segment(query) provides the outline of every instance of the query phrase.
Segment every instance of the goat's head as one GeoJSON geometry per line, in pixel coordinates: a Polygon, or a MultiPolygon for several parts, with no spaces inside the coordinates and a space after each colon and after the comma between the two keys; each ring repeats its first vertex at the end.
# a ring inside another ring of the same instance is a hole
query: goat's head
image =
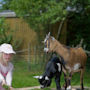
{"type": "Polygon", "coordinates": [[[44,88],[50,86],[51,84],[51,79],[47,76],[34,76],[34,78],[38,78],[38,80],[40,84],[40,88],[44,88]]]}
{"type": "Polygon", "coordinates": [[[44,51],[48,53],[48,52],[52,52],[54,49],[56,45],[55,42],[55,38],[51,36],[50,35],[50,31],[47,36],[46,34],[46,36],[43,42],[44,44],[44,51]]]}

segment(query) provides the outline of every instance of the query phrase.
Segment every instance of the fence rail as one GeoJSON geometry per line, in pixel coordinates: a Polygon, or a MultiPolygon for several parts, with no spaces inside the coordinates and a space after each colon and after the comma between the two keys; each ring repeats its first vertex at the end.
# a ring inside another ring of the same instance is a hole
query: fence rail
{"type": "Polygon", "coordinates": [[[22,68],[25,68],[30,71],[37,70],[35,71],[40,70],[41,70],[41,66],[43,70],[50,56],[50,53],[49,55],[45,55],[47,54],[43,52],[43,47],[39,46],[34,46],[28,45],[28,48],[26,49],[20,50],[15,52],[17,53],[14,57],[13,63],[15,64],[15,67],[18,71],[17,67],[20,68],[16,65],[20,65],[18,64],[22,65],[21,64],[25,66],[22,68]]]}
{"type": "MultiPolygon", "coordinates": [[[[35,70],[39,69],[40,70],[42,66],[43,70],[45,66],[51,55],[49,53],[49,55],[43,52],[43,47],[39,46],[34,46],[28,45],[28,47],[29,48],[18,51],[15,52],[17,53],[14,57],[13,63],[15,64],[18,63],[16,64],[21,63],[23,66],[24,64],[25,69],[26,67],[28,71],[29,69],[29,71],[34,69],[33,68],[35,69],[33,70],[37,69],[35,70]],[[22,54],[23,53],[25,54],[22,54]]],[[[90,64],[90,60],[89,59],[86,65],[87,69],[88,68],[90,64]]]]}

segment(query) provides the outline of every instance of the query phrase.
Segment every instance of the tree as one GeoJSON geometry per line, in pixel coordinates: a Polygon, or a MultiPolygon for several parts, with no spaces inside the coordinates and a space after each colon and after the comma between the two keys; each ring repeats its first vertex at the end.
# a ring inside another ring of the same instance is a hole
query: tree
{"type": "Polygon", "coordinates": [[[76,4],[74,5],[78,6],[79,4],[79,7],[77,7],[78,13],[77,11],[75,12],[71,12],[68,14],[71,14],[70,18],[69,16],[68,27],[68,31],[69,29],[68,34],[69,37],[67,38],[68,44],[69,45],[77,45],[83,37],[84,41],[84,43],[82,44],[84,44],[88,47],[86,49],[90,50],[90,44],[89,46],[90,40],[90,36],[89,38],[90,32],[89,28],[90,30],[90,0],[78,0],[76,4]]]}
{"type": "Polygon", "coordinates": [[[7,34],[7,33],[9,30],[8,24],[5,23],[5,19],[4,18],[0,18],[0,44],[5,43],[11,43],[12,39],[12,35],[11,34],[7,34]]]}
{"type": "Polygon", "coordinates": [[[10,9],[10,4],[12,0],[1,0],[2,10],[6,10],[10,9]]]}
{"type": "MultiPolygon", "coordinates": [[[[50,24],[55,24],[57,22],[61,20],[65,20],[63,19],[67,16],[67,12],[66,8],[69,2],[69,0],[60,0],[62,1],[56,0],[25,0],[27,1],[21,0],[14,0],[10,1],[10,6],[9,4],[10,9],[16,12],[17,16],[22,18],[26,20],[30,25],[30,27],[38,33],[39,34],[37,34],[39,38],[40,36],[40,30],[45,30],[46,33],[48,30],[48,26],[52,25],[50,24]]],[[[41,38],[37,39],[40,40],[40,39],[41,38]]]]}
{"type": "Polygon", "coordinates": [[[21,17],[21,16],[29,22],[31,26],[35,28],[37,31],[37,27],[41,26],[45,28],[47,28],[47,25],[50,24],[56,23],[56,22],[61,20],[66,17],[67,14],[66,7],[69,2],[69,0],[60,0],[62,1],[56,0],[25,0],[27,1],[21,0],[12,0],[11,5],[10,4],[11,9],[15,11],[17,14],[17,15],[21,17]],[[26,16],[28,17],[25,17],[26,16]]]}
{"type": "MultiPolygon", "coordinates": [[[[63,22],[62,23],[61,22],[58,32],[58,34],[57,39],[58,37],[59,35],[60,37],[60,31],[64,20],[67,18],[68,18],[72,17],[77,18],[75,23],[74,25],[80,26],[79,25],[86,22],[84,22],[86,17],[85,15],[87,14],[85,14],[88,8],[90,11],[90,0],[25,0],[27,1],[23,0],[8,0],[10,2],[9,7],[11,9],[15,11],[19,17],[23,17],[30,25],[35,30],[39,33],[40,32],[40,28],[42,28],[42,30],[47,30],[48,26],[52,24],[54,24],[59,21],[63,22]],[[76,23],[77,21],[77,19],[78,19],[80,23],[76,23]],[[69,11],[68,9],[67,7],[69,7],[69,11]]],[[[81,34],[79,34],[80,30],[81,32],[81,27],[79,31],[78,31],[78,27],[74,30],[77,30],[75,34],[76,35],[77,35],[78,41],[82,38],[81,34]],[[78,36],[77,34],[78,33],[78,36]]],[[[70,40],[71,44],[73,40],[70,39],[71,41],[70,40]]],[[[74,20],[71,22],[74,23],[74,20]]],[[[73,27],[72,30],[70,31],[73,31],[73,27]]],[[[5,0],[3,0],[5,1],[7,0],[5,0]]],[[[89,16],[88,17],[89,19],[89,16]]]]}
{"type": "Polygon", "coordinates": [[[3,7],[7,9],[11,9],[15,11],[16,12],[18,16],[22,17],[28,21],[32,27],[37,29],[37,26],[41,26],[41,25],[45,27],[49,24],[52,24],[57,22],[61,20],[65,20],[63,19],[67,17],[67,15],[69,15],[67,10],[66,9],[68,5],[73,6],[71,7],[76,6],[78,6],[79,3],[79,9],[81,4],[84,8],[85,6],[85,4],[89,2],[90,2],[89,0],[83,1],[85,0],[25,0],[27,1],[21,0],[4,0],[2,1],[6,3],[4,5],[3,7]]]}
{"type": "Polygon", "coordinates": [[[19,48],[22,43],[22,40],[14,40],[13,36],[12,35],[13,30],[11,30],[9,25],[5,22],[5,18],[0,18],[0,44],[5,43],[12,43],[13,46],[15,50],[19,48]],[[12,33],[7,33],[10,32],[12,33]]]}

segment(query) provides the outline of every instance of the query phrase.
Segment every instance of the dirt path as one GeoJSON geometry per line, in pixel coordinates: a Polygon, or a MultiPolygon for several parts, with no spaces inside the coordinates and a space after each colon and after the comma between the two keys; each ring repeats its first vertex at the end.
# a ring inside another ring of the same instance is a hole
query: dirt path
{"type": "Polygon", "coordinates": [[[33,86],[35,87],[31,87],[23,88],[15,88],[12,90],[29,90],[36,89],[40,89],[40,86],[33,86]]]}
{"type": "MultiPolygon", "coordinates": [[[[12,90],[29,90],[40,89],[40,86],[36,86],[32,87],[22,88],[16,88],[12,90]]],[[[80,86],[74,86],[73,85],[72,90],[80,90],[80,86]]],[[[90,88],[89,87],[85,87],[85,89],[83,90],[90,90],[90,88]]],[[[53,90],[57,90],[54,88],[50,89],[53,90]]],[[[63,88],[62,90],[64,90],[63,88]]]]}

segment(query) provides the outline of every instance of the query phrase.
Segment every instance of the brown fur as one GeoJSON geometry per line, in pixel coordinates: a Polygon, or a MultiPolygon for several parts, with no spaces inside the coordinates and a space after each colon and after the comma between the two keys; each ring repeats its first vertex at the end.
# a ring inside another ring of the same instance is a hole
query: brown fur
{"type": "Polygon", "coordinates": [[[84,89],[83,84],[83,76],[85,68],[86,60],[87,60],[87,56],[82,47],[76,48],[68,48],[64,46],[59,42],[55,39],[53,40],[52,41],[52,37],[49,36],[47,40],[48,43],[50,43],[49,48],[48,46],[49,50],[48,52],[55,52],[59,55],[62,56],[66,64],[65,65],[66,69],[63,68],[63,72],[64,72],[66,76],[67,72],[72,75],[74,72],[80,72],[81,70],[81,77],[80,75],[81,80],[80,78],[81,84],[81,89],[83,90],[84,89]],[[80,65],[79,69],[75,70],[74,71],[74,66],[77,64],[79,63],[80,65]]]}

